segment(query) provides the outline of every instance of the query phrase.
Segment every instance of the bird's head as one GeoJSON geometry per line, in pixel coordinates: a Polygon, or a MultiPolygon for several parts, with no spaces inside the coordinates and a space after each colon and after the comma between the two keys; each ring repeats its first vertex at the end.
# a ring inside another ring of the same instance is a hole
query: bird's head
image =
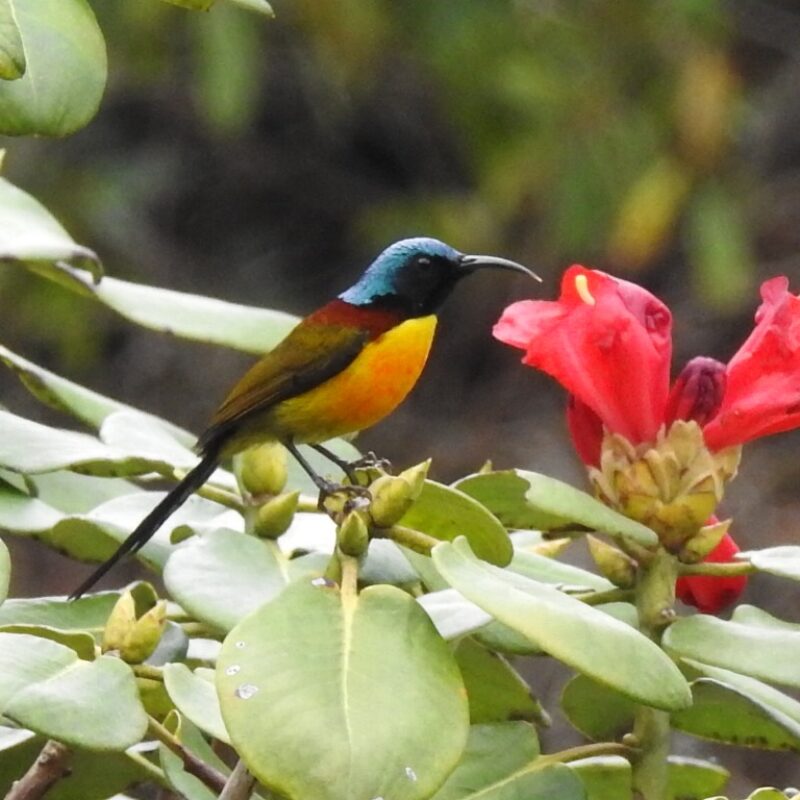
{"type": "Polygon", "coordinates": [[[518,271],[538,280],[538,276],[520,264],[493,256],[465,255],[441,241],[430,238],[418,237],[399,241],[386,248],[372,263],[357,282],[351,288],[339,295],[342,300],[354,305],[392,308],[410,317],[423,316],[435,312],[460,279],[482,268],[497,268],[518,271]]]}

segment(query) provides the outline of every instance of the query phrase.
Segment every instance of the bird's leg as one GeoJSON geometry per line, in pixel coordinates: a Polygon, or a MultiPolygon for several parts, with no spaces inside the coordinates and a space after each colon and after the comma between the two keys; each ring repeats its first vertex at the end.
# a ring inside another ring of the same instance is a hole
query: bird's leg
{"type": "Polygon", "coordinates": [[[341,468],[345,473],[351,482],[357,484],[357,477],[354,470],[361,469],[377,468],[389,473],[392,468],[391,464],[388,460],[378,457],[375,453],[371,451],[365,454],[360,458],[350,462],[343,460],[330,450],[322,445],[309,445],[314,449],[341,468]]]}
{"type": "Polygon", "coordinates": [[[308,475],[320,491],[320,506],[325,497],[338,493],[343,493],[355,496],[371,498],[371,494],[367,488],[357,485],[344,485],[335,483],[327,480],[318,474],[307,460],[299,451],[296,445],[292,441],[288,441],[283,444],[308,475]]]}
{"type": "Polygon", "coordinates": [[[363,469],[376,468],[388,473],[392,471],[392,463],[387,459],[377,456],[375,452],[369,451],[356,461],[350,462],[349,467],[356,469],[363,469]]]}

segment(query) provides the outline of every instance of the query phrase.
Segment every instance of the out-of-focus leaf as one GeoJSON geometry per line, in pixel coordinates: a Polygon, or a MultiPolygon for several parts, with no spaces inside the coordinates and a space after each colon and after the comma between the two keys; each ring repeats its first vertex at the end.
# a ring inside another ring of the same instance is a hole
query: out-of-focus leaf
{"type": "Polygon", "coordinates": [[[583,675],[576,675],[564,687],[561,700],[562,710],[574,727],[589,738],[596,741],[609,740],[618,740],[626,733],[631,732],[636,705],[633,701],[618,692],[612,690],[583,675]]]}
{"type": "Polygon", "coordinates": [[[107,277],[95,285],[87,271],[60,264],[56,267],[41,273],[85,295],[91,296],[129,320],[148,328],[184,338],[216,344],[260,355],[274,347],[298,322],[298,317],[282,312],[240,305],[209,297],[143,285],[107,277]]]}
{"type": "Polygon", "coordinates": [[[433,560],[442,575],[463,595],[502,622],[530,639],[556,658],[632,698],[649,705],[670,710],[686,707],[691,699],[688,685],[673,662],[651,641],[629,626],[553,588],[480,561],[474,555],[464,539],[440,544],[433,549],[433,560]]]}
{"type": "Polygon", "coordinates": [[[9,0],[23,42],[27,65],[24,74],[16,80],[0,82],[0,132],[7,135],[26,135],[65,136],[85,126],[96,113],[105,88],[107,68],[105,43],[89,3],[84,0],[9,0]]]}
{"type": "Polygon", "coordinates": [[[695,291],[708,303],[723,311],[734,311],[749,297],[753,276],[754,261],[748,234],[746,218],[741,206],[741,201],[730,189],[714,182],[709,182],[699,192],[689,209],[689,238],[690,258],[695,268],[692,272],[696,282],[695,291]]]}
{"type": "Polygon", "coordinates": [[[0,80],[14,80],[19,78],[24,74],[26,67],[25,53],[19,29],[14,18],[13,7],[13,0],[0,0],[0,80]]]}
{"type": "Polygon", "coordinates": [[[11,572],[11,565],[10,556],[7,547],[4,542],[0,539],[0,605],[4,602],[8,594],[11,572]]]}
{"type": "MultiPolygon", "coordinates": [[[[82,267],[89,283],[100,278],[102,271],[98,257],[92,250],[76,244],[56,219],[35,199],[3,178],[0,178],[0,261],[21,261],[39,267],[46,262],[70,262],[82,267]]],[[[0,91],[0,112],[2,112],[2,95],[0,91]]],[[[52,270],[58,271],[58,267],[50,266],[52,270]]],[[[51,4],[43,1],[42,6],[51,4]]]]}
{"type": "Polygon", "coordinates": [[[701,800],[723,790],[730,776],[728,770],[718,764],[696,758],[677,756],[668,756],[668,795],[671,800],[701,800]]]}
{"type": "Polygon", "coordinates": [[[134,677],[130,668],[119,659],[103,656],[92,662],[81,661],[72,649],[53,641],[24,634],[0,633],[0,713],[23,726],[43,735],[79,747],[95,750],[123,750],[139,741],[144,734],[147,724],[146,716],[139,700],[134,677]],[[114,707],[115,713],[109,714],[108,709],[114,707]]]}
{"type": "Polygon", "coordinates": [[[367,587],[356,596],[343,593],[336,587],[299,582],[292,585],[240,623],[226,638],[217,666],[217,682],[223,719],[235,748],[255,776],[283,795],[333,800],[391,797],[397,800],[419,800],[429,797],[456,765],[468,734],[468,711],[463,684],[454,658],[426,615],[407,594],[391,586],[367,587]],[[384,724],[376,724],[375,711],[379,707],[384,724]]]}
{"type": "Polygon", "coordinates": [[[409,510],[400,520],[400,524],[423,532],[437,539],[451,541],[460,535],[466,537],[477,556],[496,565],[504,566],[510,562],[513,552],[511,541],[504,527],[486,507],[462,491],[431,481],[426,480],[421,494],[409,510]]]}
{"type": "Polygon", "coordinates": [[[117,592],[105,592],[70,601],[63,598],[49,597],[8,599],[0,608],[0,625],[42,625],[66,631],[101,633],[112,609],[121,595],[117,592]]]}
{"type": "Polygon", "coordinates": [[[246,9],[263,15],[271,18],[275,16],[272,6],[265,0],[228,0],[232,3],[246,9]]]}
{"type": "Polygon", "coordinates": [[[737,557],[750,562],[761,571],[794,580],[800,580],[800,546],[787,545],[739,553],[737,557]]]}
{"type": "Polygon", "coordinates": [[[419,603],[431,618],[440,635],[447,640],[456,639],[479,630],[491,622],[492,617],[473,603],[467,600],[458,592],[454,589],[446,589],[426,594],[417,599],[419,603]]]}
{"type": "Polygon", "coordinates": [[[91,633],[84,631],[67,631],[54,627],[42,625],[20,624],[0,624],[0,632],[7,633],[26,634],[43,638],[57,642],[75,651],[78,657],[86,661],[91,661],[95,659],[95,640],[91,633]]]}
{"type": "Polygon", "coordinates": [[[458,489],[476,499],[490,510],[507,528],[527,528],[547,530],[578,524],[594,530],[598,530],[616,538],[627,538],[649,548],[658,542],[655,533],[648,528],[616,512],[589,495],[565,483],[541,474],[522,470],[507,470],[470,476],[456,483],[458,489]]]}
{"type": "Polygon", "coordinates": [[[794,667],[800,660],[800,629],[793,631],[758,625],[724,621],[708,615],[697,615],[680,619],[668,628],[663,639],[664,647],[674,655],[727,669],[764,680],[794,686],[800,686],[800,672],[794,667]],[[781,653],[781,658],[775,658],[775,653],[781,653]]]}
{"type": "Polygon", "coordinates": [[[164,0],[170,4],[195,11],[208,11],[214,4],[215,0],[164,0]]]}
{"type": "Polygon", "coordinates": [[[526,683],[505,659],[483,647],[472,639],[464,638],[457,646],[454,653],[466,686],[470,710],[470,722],[474,724],[520,720],[543,721],[547,718],[540,704],[532,695],[526,683]]]}
{"type": "Polygon", "coordinates": [[[211,681],[205,679],[192,672],[183,664],[174,663],[164,666],[164,682],[170,697],[180,712],[195,725],[209,735],[224,742],[229,743],[228,735],[222,720],[217,693],[212,677],[211,681]]]}

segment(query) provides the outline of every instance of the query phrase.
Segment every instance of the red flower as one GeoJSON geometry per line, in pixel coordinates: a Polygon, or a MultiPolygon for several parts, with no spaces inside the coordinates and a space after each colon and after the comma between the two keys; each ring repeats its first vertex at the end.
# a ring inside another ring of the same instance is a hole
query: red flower
{"type": "MultiPolygon", "coordinates": [[[[659,428],[678,419],[692,419],[702,426],[707,447],[716,451],[762,436],[800,426],[800,298],[788,292],[788,280],[782,276],[763,283],[754,331],[727,366],[702,356],[689,362],[669,392],[669,369],[671,350],[671,315],[666,306],[642,287],[575,264],[564,273],[559,301],[522,301],[507,308],[494,329],[495,338],[526,351],[522,362],[543,370],[560,382],[570,393],[567,422],[578,453],[586,464],[598,466],[604,428],[637,444],[654,441],[659,428]]],[[[742,590],[745,580],[693,577],[687,580],[686,598],[695,598],[699,608],[718,610],[742,590]],[[709,587],[718,587],[716,602],[712,601],[709,587]]],[[[727,560],[738,548],[728,536],[707,560],[727,560]]]]}
{"type": "MultiPolygon", "coordinates": [[[[702,612],[712,614],[733,603],[745,589],[747,582],[745,575],[729,577],[694,575],[678,578],[675,588],[677,597],[684,602],[697,608],[702,612]]],[[[733,561],[733,556],[740,550],[730,535],[726,534],[717,546],[703,561],[721,563],[733,561]]]]}

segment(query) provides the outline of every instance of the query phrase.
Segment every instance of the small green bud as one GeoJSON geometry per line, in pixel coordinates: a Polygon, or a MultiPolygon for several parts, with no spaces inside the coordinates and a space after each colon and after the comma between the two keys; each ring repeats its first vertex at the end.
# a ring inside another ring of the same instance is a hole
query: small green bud
{"type": "Polygon", "coordinates": [[[103,634],[102,645],[102,651],[122,651],[126,638],[136,623],[135,601],[129,589],[121,595],[112,610],[106,622],[103,634]]]}
{"type": "Polygon", "coordinates": [[[274,539],[285,533],[291,524],[298,505],[300,494],[299,490],[279,495],[267,501],[257,509],[253,525],[253,531],[258,537],[274,539]]]}
{"type": "Polygon", "coordinates": [[[146,613],[138,619],[128,635],[120,651],[121,658],[128,663],[140,663],[147,659],[157,647],[166,625],[166,602],[162,600],[146,613]]]}
{"type": "Polygon", "coordinates": [[[351,511],[344,519],[337,532],[337,541],[339,549],[346,555],[358,557],[366,552],[369,541],[369,528],[362,511],[351,511]]]}
{"type": "Polygon", "coordinates": [[[369,508],[369,514],[374,525],[381,528],[386,528],[390,527],[399,521],[414,502],[412,485],[403,477],[386,475],[379,478],[369,487],[373,498],[369,508]]]}
{"type": "Polygon", "coordinates": [[[399,477],[407,481],[411,487],[411,497],[412,501],[417,500],[423,491],[425,481],[427,477],[431,463],[431,458],[427,460],[409,468],[400,473],[399,477]]]}
{"type": "Polygon", "coordinates": [[[620,588],[631,588],[635,585],[637,565],[634,560],[617,548],[594,536],[588,535],[586,539],[589,550],[592,557],[603,576],[620,588]]]}
{"type": "Polygon", "coordinates": [[[238,460],[237,476],[241,487],[252,496],[269,495],[277,495],[282,491],[286,484],[288,474],[287,465],[287,451],[282,445],[276,442],[269,442],[246,450],[238,460]]]}

